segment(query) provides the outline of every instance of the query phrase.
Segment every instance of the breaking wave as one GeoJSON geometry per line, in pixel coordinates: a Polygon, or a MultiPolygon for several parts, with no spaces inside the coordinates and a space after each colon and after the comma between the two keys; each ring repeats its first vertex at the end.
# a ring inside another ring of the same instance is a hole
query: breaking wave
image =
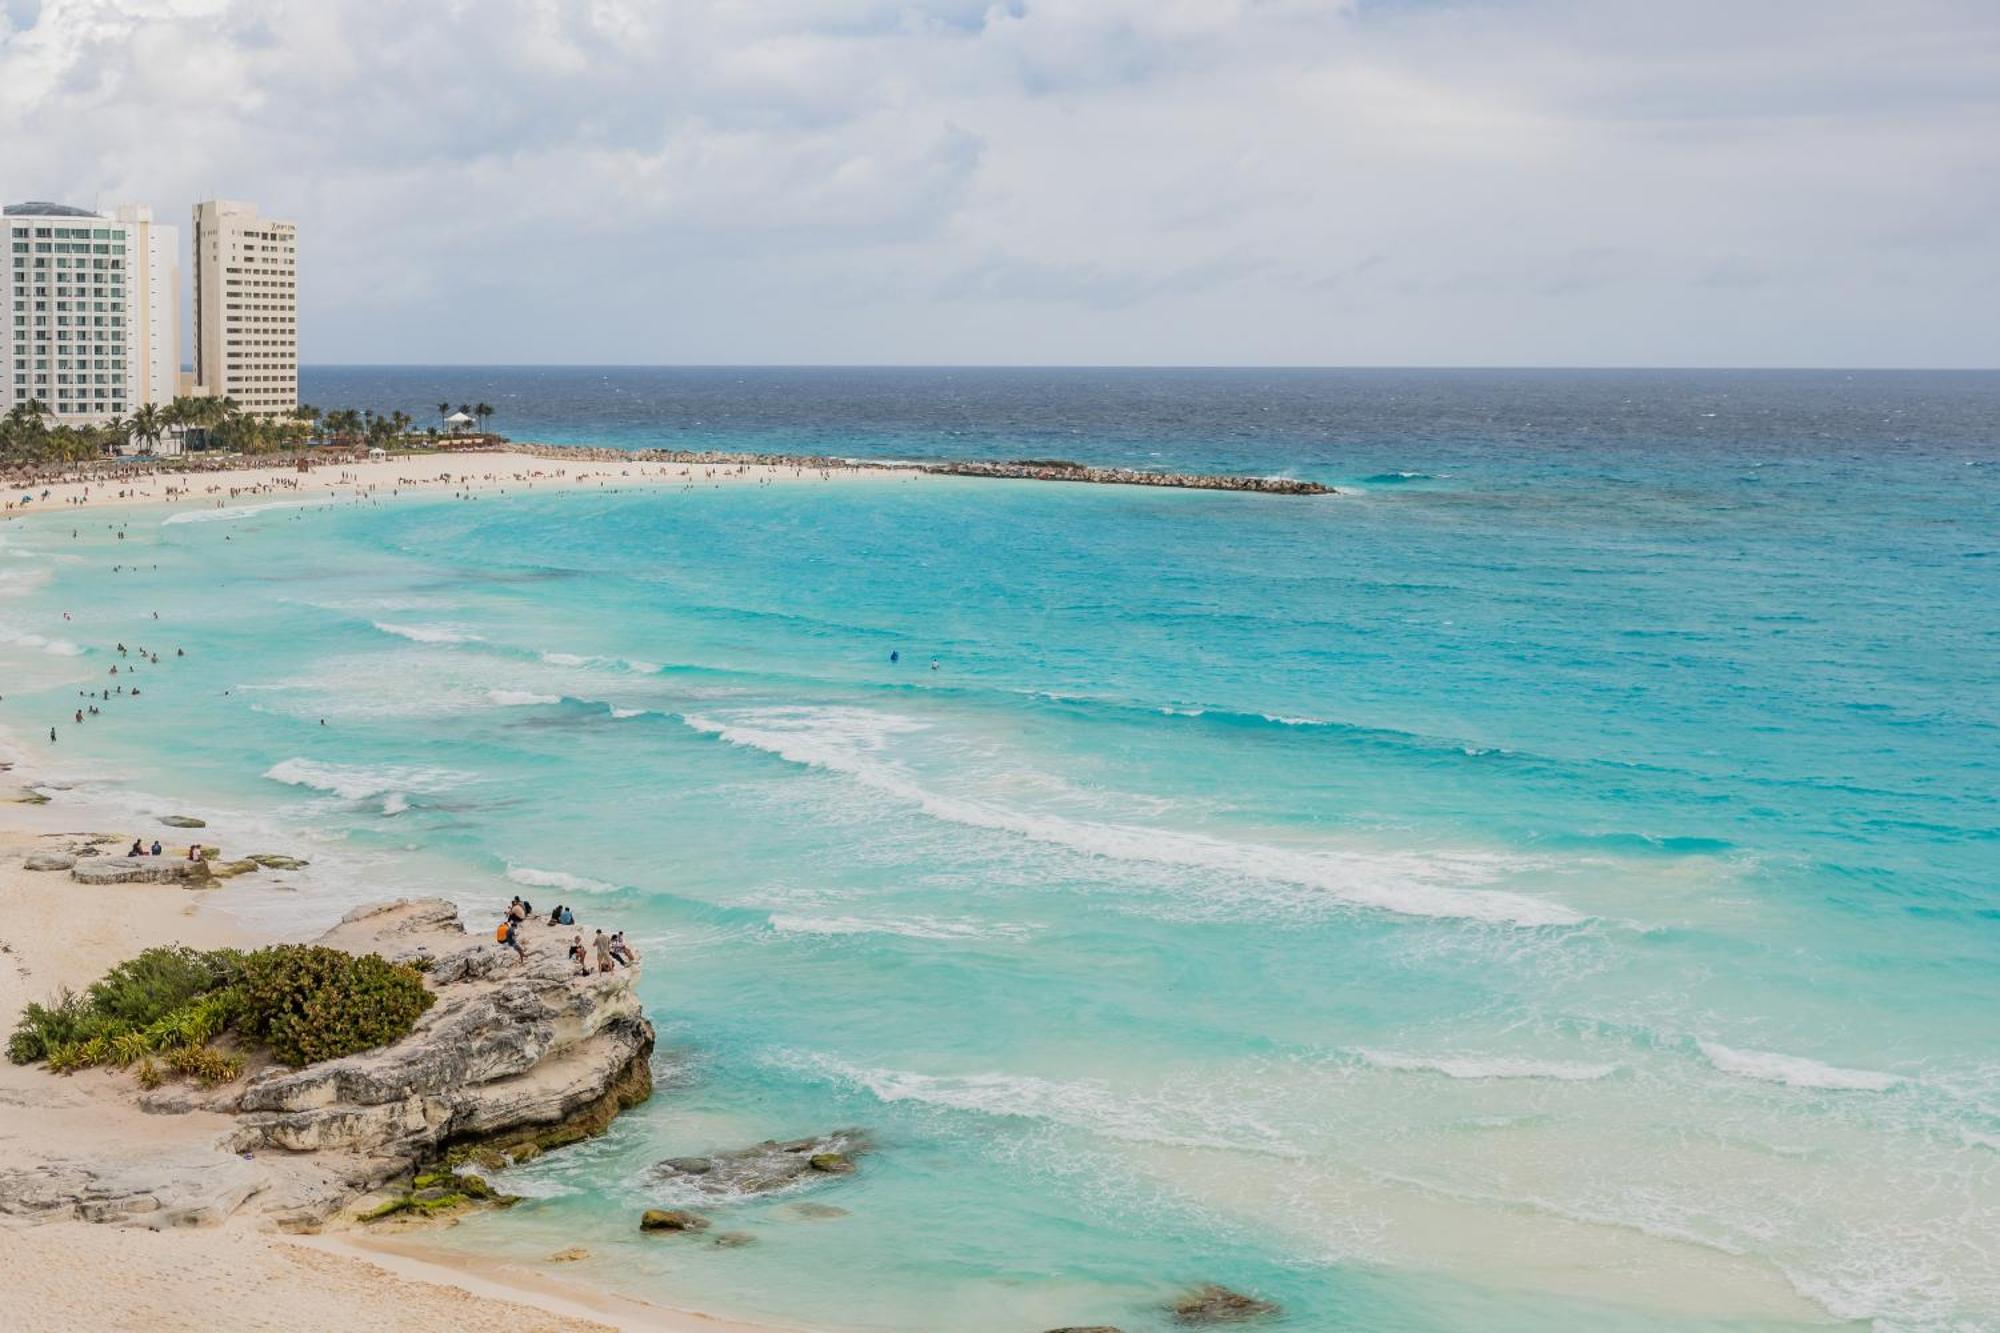
{"type": "Polygon", "coordinates": [[[924,729],[925,723],[859,709],[773,708],[725,721],[687,715],[684,724],[728,743],[769,753],[792,763],[839,773],[893,798],[909,802],[935,819],[1007,833],[1109,859],[1204,869],[1227,875],[1291,884],[1317,890],[1351,905],[1417,917],[1468,920],[1525,927],[1560,926],[1582,923],[1584,916],[1560,904],[1506,891],[1463,887],[1493,874],[1493,858],[1299,850],[1233,841],[1206,835],[1018,810],[984,800],[938,794],[875,754],[890,734],[924,729]]]}

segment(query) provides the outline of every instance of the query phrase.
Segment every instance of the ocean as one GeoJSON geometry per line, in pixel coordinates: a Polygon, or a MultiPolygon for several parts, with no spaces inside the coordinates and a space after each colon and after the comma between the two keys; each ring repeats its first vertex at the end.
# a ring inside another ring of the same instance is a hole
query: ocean
{"type": "Polygon", "coordinates": [[[293,886],[238,879],[227,891],[254,921],[303,929],[367,898],[444,891],[489,917],[513,892],[623,925],[645,953],[644,999],[660,1030],[657,1095],[602,1138],[505,1174],[529,1202],[445,1232],[440,1242],[526,1264],[583,1245],[565,1276],[738,1317],[837,1330],[1167,1329],[1174,1291],[1216,1281],[1279,1301],[1285,1328],[1319,1330],[1784,1330],[1855,1319],[1882,1329],[2000,1328],[2000,373],[307,368],[307,401],[435,416],[438,401],[493,403],[493,428],[523,440],[909,458],[1025,456],[1313,478],[1344,493],[1306,498],[964,480],[409,499],[371,506],[38,515],[0,527],[0,726],[32,741],[127,642],[188,652],[98,724],[64,731],[59,761],[93,800],[139,812],[219,812],[316,862],[293,886]],[[854,1125],[878,1143],[858,1174],[808,1194],[704,1207],[755,1243],[731,1249],[640,1236],[640,1209],[687,1202],[646,1175],[657,1159],[854,1125]]]}

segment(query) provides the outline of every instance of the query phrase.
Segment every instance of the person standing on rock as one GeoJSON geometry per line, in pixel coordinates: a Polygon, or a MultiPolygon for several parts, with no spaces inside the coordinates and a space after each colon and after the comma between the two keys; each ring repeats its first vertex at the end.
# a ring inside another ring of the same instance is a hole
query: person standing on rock
{"type": "Polygon", "coordinates": [[[517,962],[525,962],[525,950],[519,938],[519,920],[510,914],[505,924],[504,931],[500,942],[513,949],[517,955],[517,962]]]}
{"type": "Polygon", "coordinates": [[[613,970],[616,964],[611,951],[610,940],[601,928],[596,931],[593,946],[599,973],[607,973],[613,970]]]}

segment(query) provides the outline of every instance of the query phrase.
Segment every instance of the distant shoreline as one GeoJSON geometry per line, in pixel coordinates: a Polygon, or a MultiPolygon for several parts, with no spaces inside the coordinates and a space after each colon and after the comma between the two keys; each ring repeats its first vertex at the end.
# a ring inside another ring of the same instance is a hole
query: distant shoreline
{"type": "Polygon", "coordinates": [[[611,480],[610,474],[591,472],[577,478],[519,467],[520,460],[617,466],[628,480],[636,464],[641,479],[720,484],[724,480],[831,480],[835,474],[906,479],[936,476],[1135,486],[1289,496],[1334,495],[1340,492],[1320,483],[1290,479],[1098,467],[1064,460],[895,462],[807,455],[649,449],[627,450],[600,446],[484,441],[470,447],[402,450],[376,455],[357,449],[272,455],[191,455],[94,461],[0,473],[5,498],[0,513],[44,511],[49,504],[103,503],[107,497],[86,492],[115,486],[110,501],[128,503],[152,499],[182,501],[229,492],[303,490],[314,482],[325,488],[327,470],[378,487],[386,475],[413,485],[472,480],[473,474],[449,467],[428,478],[405,478],[398,470],[416,462],[460,461],[488,466],[487,480],[611,480]],[[233,475],[255,476],[245,485],[173,486],[174,479],[233,475]],[[649,463],[663,470],[646,473],[649,463]]]}

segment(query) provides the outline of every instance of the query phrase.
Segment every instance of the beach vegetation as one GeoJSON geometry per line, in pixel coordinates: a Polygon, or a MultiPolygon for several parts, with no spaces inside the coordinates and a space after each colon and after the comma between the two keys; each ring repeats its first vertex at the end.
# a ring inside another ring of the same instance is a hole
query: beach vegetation
{"type": "Polygon", "coordinates": [[[405,1036],[435,1000],[414,968],[388,962],[377,955],[357,956],[324,946],[286,945],[260,950],[244,958],[242,1030],[267,1044],[276,1059],[297,1067],[377,1047],[405,1036]]]}
{"type": "Polygon", "coordinates": [[[133,1068],[142,1086],[155,1086],[170,1072],[209,1087],[235,1079],[244,1068],[244,1056],[212,1045],[226,1034],[242,1045],[261,1044],[279,1061],[294,1067],[382,1046],[407,1034],[434,999],[416,970],[372,955],[358,957],[321,946],[279,945],[247,953],[230,949],[199,951],[178,946],[152,948],[115,966],[81,994],[63,990],[49,1002],[27,1004],[7,1043],[7,1056],[15,1064],[45,1063],[52,1072],[67,1073],[98,1066],[133,1068]]]}

